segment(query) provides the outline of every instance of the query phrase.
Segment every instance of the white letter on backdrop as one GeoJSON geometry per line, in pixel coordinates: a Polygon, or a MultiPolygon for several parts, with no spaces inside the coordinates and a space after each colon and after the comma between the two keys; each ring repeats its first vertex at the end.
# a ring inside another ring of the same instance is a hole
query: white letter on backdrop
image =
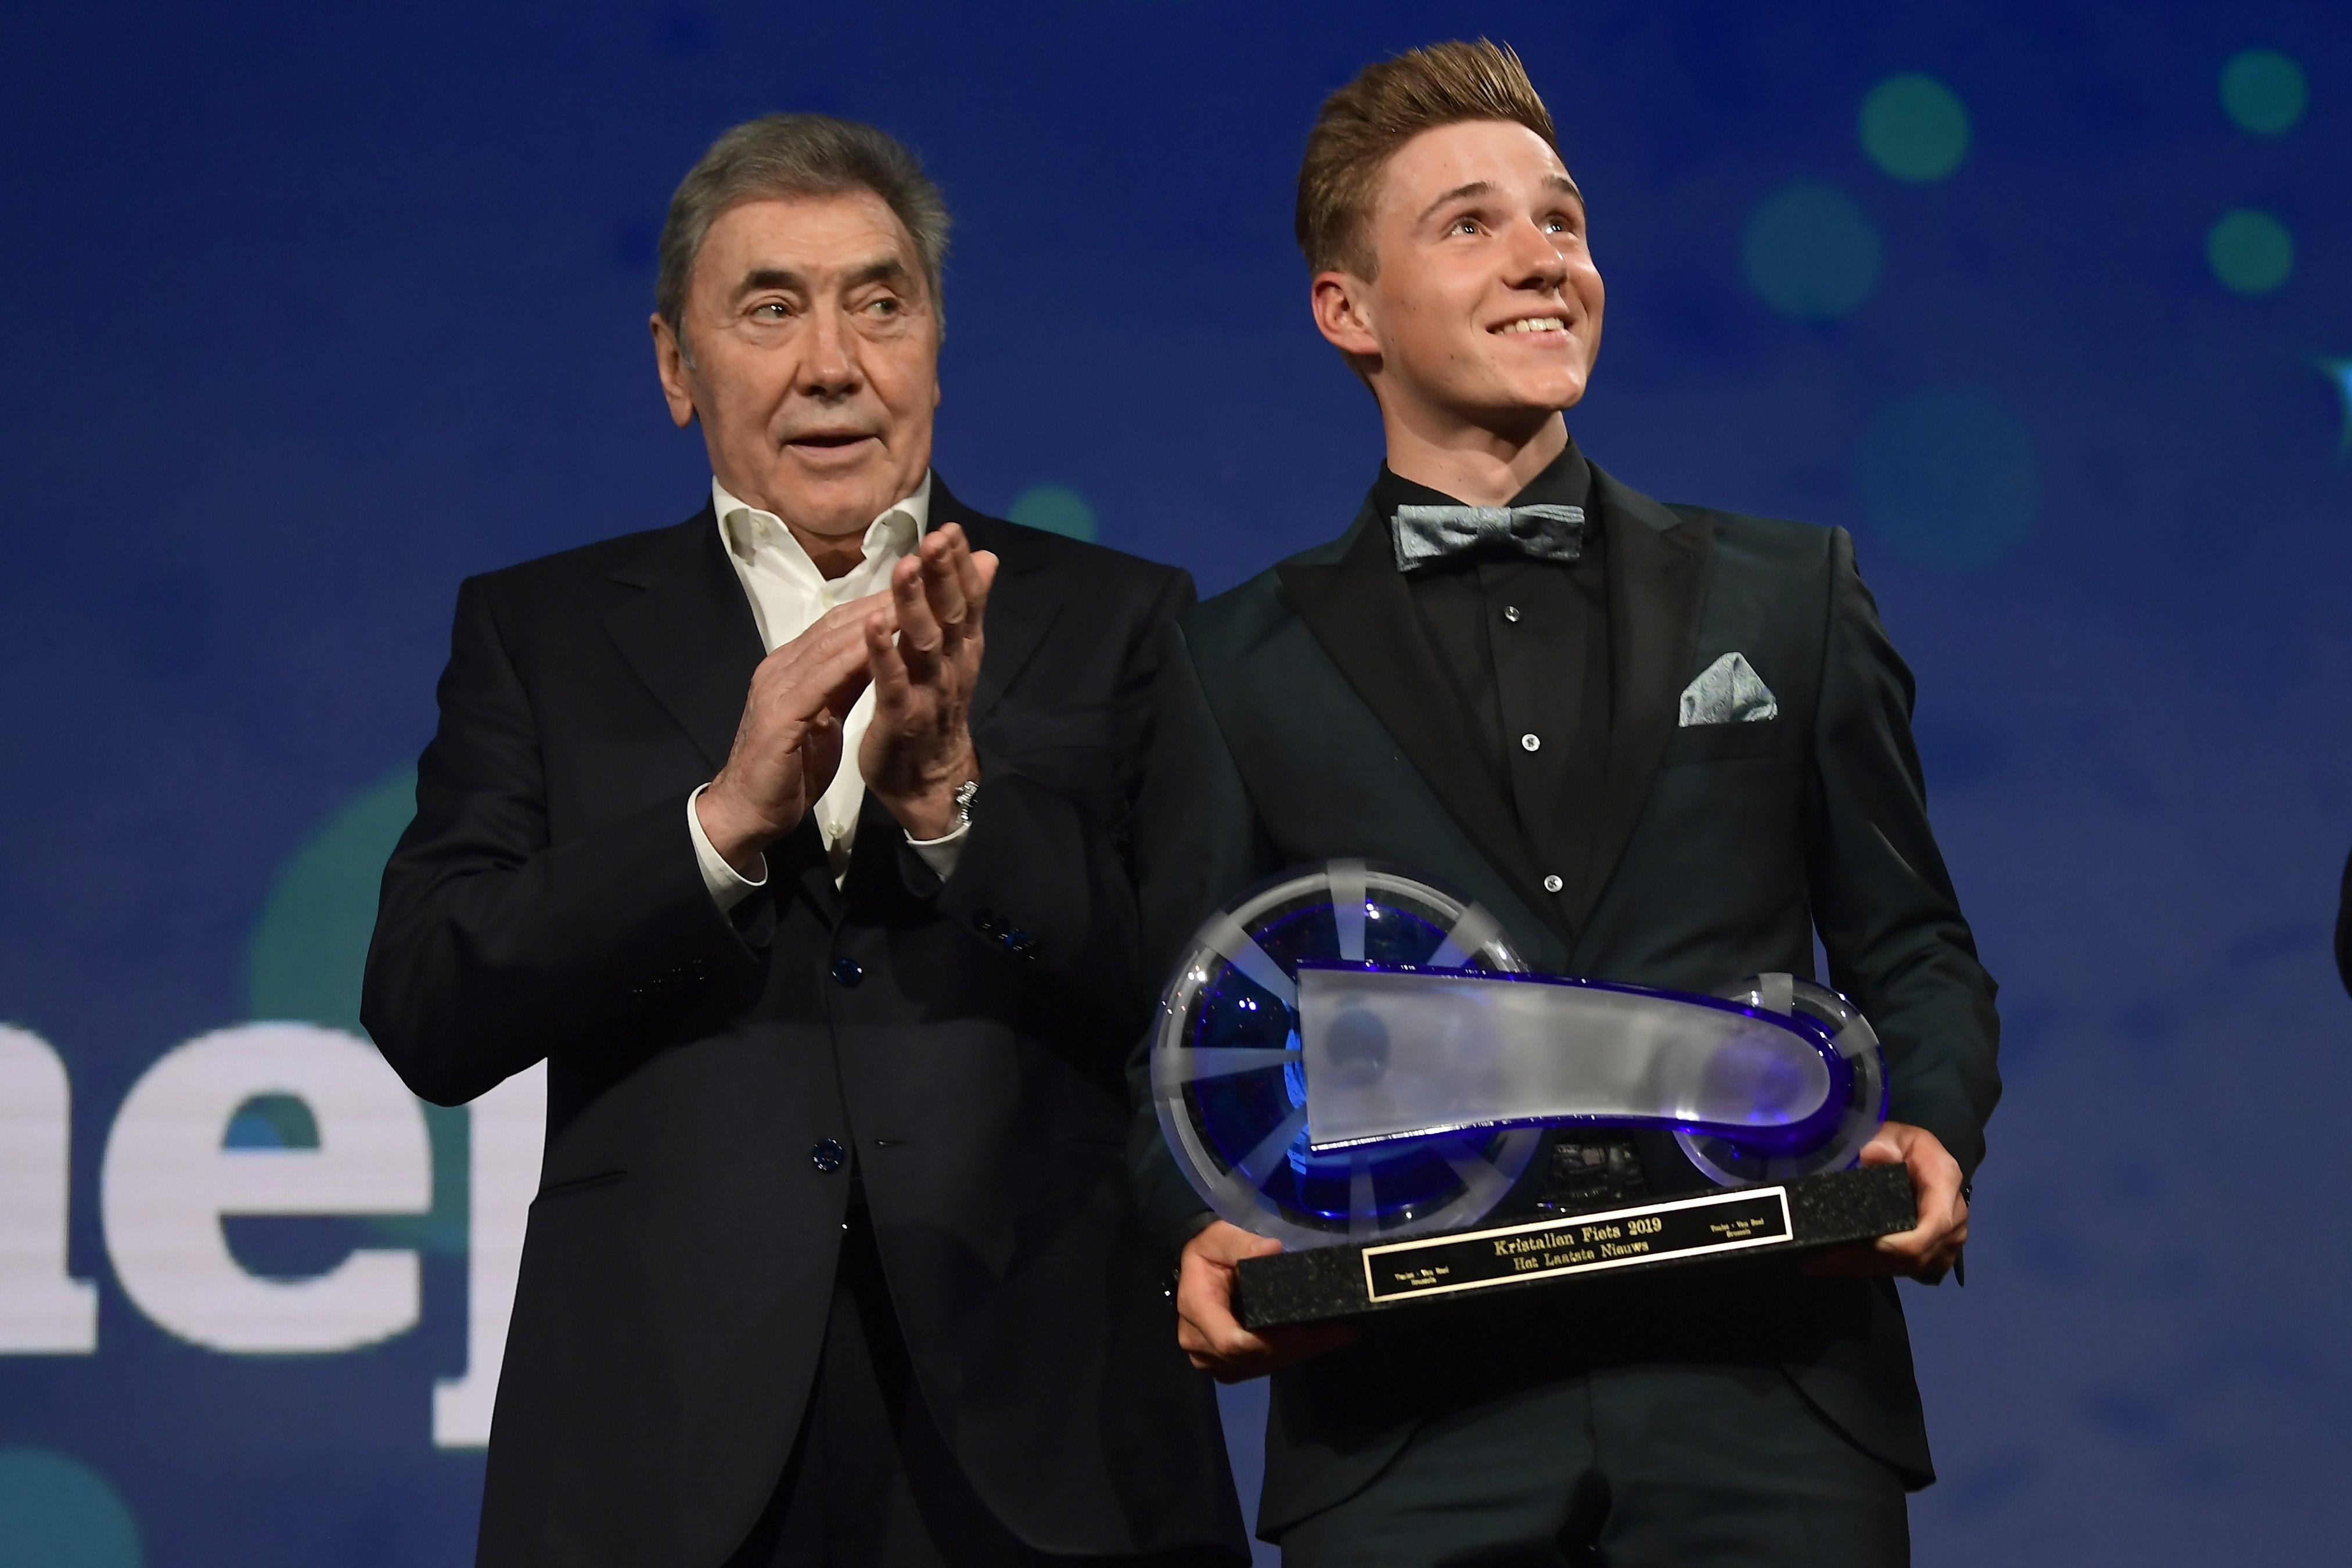
{"type": "Polygon", "coordinates": [[[20,1028],[0,1024],[0,1353],[88,1353],[97,1349],[96,1293],[91,1283],[73,1279],[67,1269],[69,1205],[70,1084],[63,1063],[45,1039],[20,1028]]]}
{"type": "Polygon", "coordinates": [[[324,1274],[299,1279],[266,1279],[248,1273],[229,1251],[219,1223],[222,1215],[417,1215],[431,1207],[431,1159],[426,1124],[418,1103],[371,1045],[338,1031],[304,1024],[254,1022],[200,1037],[166,1054],[133,1086],[117,1114],[102,1163],[101,1209],[109,1250],[123,1290],[159,1327],[215,1351],[249,1352],[341,1352],[378,1342],[415,1326],[419,1313],[419,1261],[413,1249],[359,1248],[324,1274]],[[235,1112],[250,1099],[280,1094],[302,1100],[317,1124],[318,1146],[312,1149],[224,1148],[223,1139],[235,1112]]]}
{"type": "Polygon", "coordinates": [[[469,1128],[467,1364],[463,1378],[437,1382],[433,1394],[433,1438],[437,1447],[483,1447],[488,1440],[494,1401],[516,1289],[530,1207],[539,1184],[546,1121],[546,1066],[542,1062],[506,1080],[470,1103],[469,1128]]]}

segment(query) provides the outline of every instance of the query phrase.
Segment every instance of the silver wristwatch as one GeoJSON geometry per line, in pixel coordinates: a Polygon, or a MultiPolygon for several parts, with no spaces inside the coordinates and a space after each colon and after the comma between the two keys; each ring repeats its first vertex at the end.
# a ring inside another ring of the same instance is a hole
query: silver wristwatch
{"type": "Polygon", "coordinates": [[[980,788],[979,780],[971,779],[965,782],[957,788],[952,798],[957,813],[956,831],[968,830],[971,821],[971,808],[980,788]]]}

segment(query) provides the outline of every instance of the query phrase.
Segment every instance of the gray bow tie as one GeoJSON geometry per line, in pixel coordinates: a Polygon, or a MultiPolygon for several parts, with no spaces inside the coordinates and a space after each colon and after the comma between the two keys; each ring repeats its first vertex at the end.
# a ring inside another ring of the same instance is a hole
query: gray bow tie
{"type": "Polygon", "coordinates": [[[1580,507],[1553,504],[1534,504],[1510,507],[1406,505],[1396,508],[1391,529],[1398,571],[1409,574],[1482,547],[1513,550],[1532,559],[1572,563],[1580,558],[1585,515],[1580,507]]]}

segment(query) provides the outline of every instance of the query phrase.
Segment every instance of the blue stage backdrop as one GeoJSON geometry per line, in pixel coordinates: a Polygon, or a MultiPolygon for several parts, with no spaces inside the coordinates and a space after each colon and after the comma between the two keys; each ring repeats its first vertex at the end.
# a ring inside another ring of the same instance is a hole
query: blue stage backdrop
{"type": "MultiPolygon", "coordinates": [[[[1608,346],[1574,432],[1612,471],[1660,496],[1845,525],[1914,668],[1935,820],[2003,998],[2008,1090],[1980,1179],[1969,1289],[1906,1289],[1942,1481],[1914,1510],[1926,1564],[2313,1561],[2340,1552],[2352,1277],[2332,1214],[2352,1100],[2352,1012],[2327,960],[2336,878],[2352,837],[2352,16],[2336,4],[1671,5],[1240,6],[1156,0],[882,9],[682,0],[671,5],[36,7],[14,15],[0,72],[8,339],[0,663],[0,1568],[463,1562],[541,1110],[530,1078],[466,1111],[421,1108],[357,1035],[356,988],[382,858],[404,823],[460,576],[691,512],[707,478],[698,437],[668,428],[646,343],[656,228],[675,179],[726,124],[783,107],[870,118],[923,150],[958,212],[939,466],[977,504],[1189,567],[1211,592],[1344,525],[1380,454],[1370,405],[1310,329],[1288,207],[1302,134],[1320,97],[1371,58],[1442,37],[1491,34],[1521,48],[1559,117],[1610,289],[1608,346]]],[[[1255,1490],[1261,1389],[1230,1400],[1244,1489],[1255,1490]]]]}

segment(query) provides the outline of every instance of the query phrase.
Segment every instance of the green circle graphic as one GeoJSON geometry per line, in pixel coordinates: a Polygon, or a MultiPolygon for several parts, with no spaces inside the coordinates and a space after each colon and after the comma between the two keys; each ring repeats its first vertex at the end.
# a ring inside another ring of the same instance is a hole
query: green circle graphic
{"type": "Polygon", "coordinates": [[[1013,502],[1009,513],[1013,521],[1033,528],[1090,542],[1097,539],[1097,517],[1090,504],[1075,489],[1058,484],[1044,484],[1024,490],[1013,502]]]}
{"type": "Polygon", "coordinates": [[[1897,179],[1913,183],[1933,182],[1948,176],[1965,158],[1970,141],[1970,121],[1962,101],[1938,79],[1922,73],[1903,73],[1882,81],[1865,96],[1860,113],[1859,132],[1865,152],[1881,170],[1897,179]]]}
{"type": "Polygon", "coordinates": [[[2209,233],[2207,250],[2209,262],[2217,278],[2228,288],[2243,294],[2266,294],[2279,289],[2290,277],[2295,261],[2293,237],[2280,221],[2269,214],[2250,208],[2228,212],[2209,233]]]}
{"type": "Polygon", "coordinates": [[[247,1100],[233,1115],[222,1140],[225,1148],[317,1149],[320,1144],[316,1120],[310,1107],[298,1098],[280,1094],[265,1094],[247,1100]]]}
{"type": "Polygon", "coordinates": [[[65,1455],[48,1448],[0,1448],[0,1568],[139,1568],[144,1559],[137,1522],[124,1500],[102,1476],[65,1455]]]}
{"type": "Polygon", "coordinates": [[[2257,135],[2273,136],[2284,133],[2301,121],[2308,102],[2308,86],[2300,66],[2291,58],[2273,48],[2249,48],[2230,58],[2220,77],[2220,96],[2226,113],[2242,130],[2257,135]]]}
{"type": "Polygon", "coordinates": [[[1867,217],[1843,194],[1825,185],[1800,182],[1783,189],[1763,203],[1750,220],[1743,240],[1743,265],[1749,284],[1778,311],[1801,319],[1825,321],[1842,317],[1858,307],[1872,290],[1880,267],[1881,243],[1867,217]]]}
{"type": "Polygon", "coordinates": [[[415,811],[415,772],[406,768],[351,800],[305,843],[280,873],[247,947],[247,1016],[258,1019],[310,1022],[362,1035],[359,1010],[361,984],[384,865],[415,811]]]}
{"type": "MultiPolygon", "coordinates": [[[[304,842],[279,874],[247,946],[247,1016],[257,1019],[315,1023],[365,1037],[359,1017],[362,984],[385,863],[415,813],[415,770],[407,767],[352,797],[304,842]]],[[[434,1161],[434,1208],[426,1215],[371,1217],[363,1222],[380,1241],[444,1254],[463,1252],[467,1234],[469,1126],[466,1110],[427,1105],[425,1110],[434,1161]]],[[[316,1131],[304,1107],[265,1096],[240,1109],[228,1130],[232,1147],[294,1147],[315,1146],[316,1131]]]]}

